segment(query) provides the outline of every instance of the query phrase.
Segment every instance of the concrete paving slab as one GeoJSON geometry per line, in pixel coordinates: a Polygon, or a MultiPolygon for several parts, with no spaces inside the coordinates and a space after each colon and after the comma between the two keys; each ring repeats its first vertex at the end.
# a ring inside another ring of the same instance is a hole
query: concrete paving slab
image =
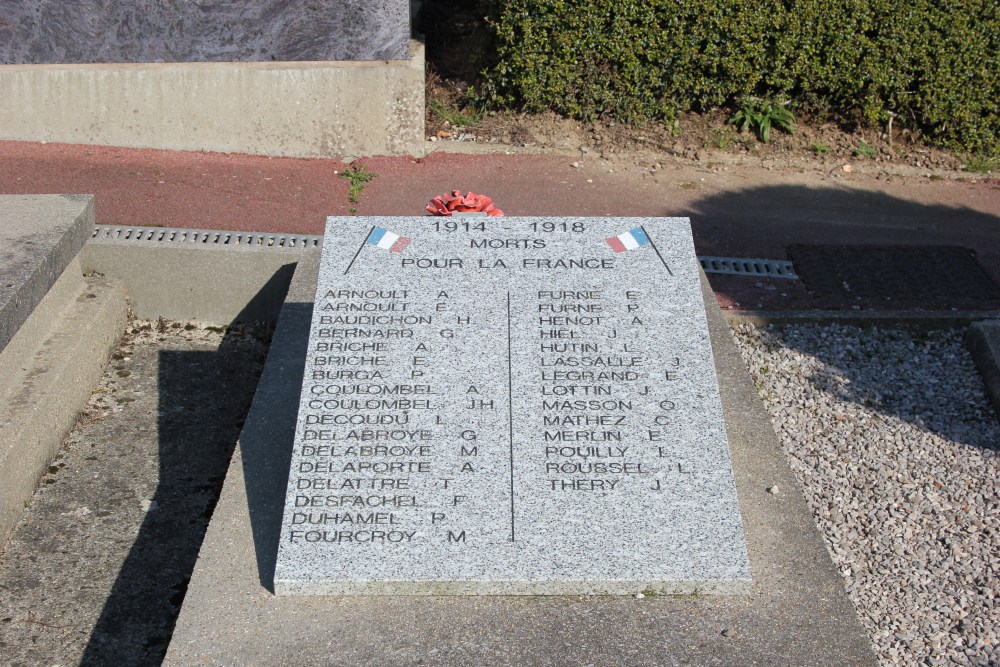
{"type": "Polygon", "coordinates": [[[303,252],[268,248],[236,248],[211,244],[125,243],[94,239],[85,246],[79,255],[83,270],[122,280],[127,285],[130,305],[135,316],[141,318],[181,319],[218,323],[261,321],[275,321],[297,261],[303,252]]]}
{"type": "Polygon", "coordinates": [[[91,234],[94,222],[93,197],[76,195],[0,195],[0,350],[3,350],[76,255],[91,234]]]}
{"type": "Polygon", "coordinates": [[[227,328],[183,322],[132,320],[67,439],[49,465],[11,537],[0,552],[0,665],[7,667],[67,666],[104,667],[160,665],[167,648],[176,616],[263,365],[270,333],[269,328],[247,324],[227,328]]]}
{"type": "Polygon", "coordinates": [[[124,288],[119,281],[96,277],[80,278],[79,263],[74,260],[7,347],[0,354],[0,463],[0,547],[4,542],[27,501],[32,497],[38,482],[90,395],[124,329],[127,311],[124,288]]]}
{"type": "Polygon", "coordinates": [[[875,657],[810,515],[719,311],[711,307],[708,318],[754,582],[751,595],[727,597],[655,596],[640,598],[582,597],[277,597],[272,594],[274,567],[318,264],[302,262],[296,270],[265,369],[190,584],[164,664],[291,665],[419,664],[441,665],[522,664],[875,665],[875,657]]]}

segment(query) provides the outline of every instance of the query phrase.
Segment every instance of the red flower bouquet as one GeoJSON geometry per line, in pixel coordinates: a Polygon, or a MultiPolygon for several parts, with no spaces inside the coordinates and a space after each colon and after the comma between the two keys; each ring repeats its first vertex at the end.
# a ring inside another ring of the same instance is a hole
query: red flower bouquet
{"type": "Polygon", "coordinates": [[[454,190],[451,195],[442,195],[433,198],[426,208],[427,211],[435,215],[450,216],[454,213],[477,212],[486,212],[488,216],[503,216],[503,212],[495,207],[491,198],[485,195],[476,194],[470,191],[467,195],[463,195],[459,190],[454,190]]]}

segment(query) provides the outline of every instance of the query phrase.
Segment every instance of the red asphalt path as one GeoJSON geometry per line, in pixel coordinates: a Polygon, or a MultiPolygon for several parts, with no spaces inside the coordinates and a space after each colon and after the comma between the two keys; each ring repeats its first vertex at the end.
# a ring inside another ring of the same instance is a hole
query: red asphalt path
{"type": "MultiPolygon", "coordinates": [[[[348,166],[339,160],[280,158],[245,155],[21,142],[0,142],[0,192],[11,194],[94,194],[97,223],[322,234],[326,215],[349,215],[348,182],[337,175],[348,166]]],[[[456,188],[489,194],[510,215],[596,215],[621,214],[615,185],[607,182],[584,195],[577,189],[567,189],[566,158],[549,156],[433,154],[425,158],[400,157],[367,159],[363,162],[377,177],[367,185],[356,207],[361,215],[425,215],[424,206],[435,196],[456,188]]],[[[629,211],[637,215],[655,215],[657,207],[650,202],[645,206],[630,205],[629,211]]]]}
{"type": "MultiPolygon", "coordinates": [[[[895,178],[891,184],[860,173],[835,179],[820,172],[772,171],[751,167],[715,168],[664,161],[665,167],[654,175],[635,169],[629,173],[599,160],[560,156],[434,153],[424,158],[379,157],[363,160],[376,177],[365,188],[356,206],[358,215],[422,215],[431,197],[456,189],[488,194],[507,215],[690,216],[698,254],[785,259],[785,246],[796,243],[916,244],[959,245],[975,249],[980,263],[1000,285],[1000,181],[936,181],[917,177],[895,178]]],[[[243,155],[94,146],[0,141],[0,194],[94,194],[97,223],[320,234],[327,215],[349,215],[347,180],[338,176],[347,166],[339,160],[279,158],[243,155]]],[[[713,285],[724,307],[795,309],[851,307],[842,300],[810,296],[799,283],[712,276],[713,285]]],[[[947,303],[925,305],[947,310],[947,303]]]]}

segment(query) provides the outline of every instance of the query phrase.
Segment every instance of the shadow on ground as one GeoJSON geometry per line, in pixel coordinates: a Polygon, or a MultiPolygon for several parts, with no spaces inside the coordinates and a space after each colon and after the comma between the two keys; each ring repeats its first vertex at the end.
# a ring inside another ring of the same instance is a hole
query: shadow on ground
{"type": "MultiPolygon", "coordinates": [[[[925,331],[883,329],[876,349],[867,347],[862,330],[856,327],[840,326],[827,330],[827,336],[810,334],[807,329],[777,327],[764,333],[763,344],[769,347],[779,345],[812,357],[821,363],[817,366],[801,370],[799,380],[816,391],[835,396],[839,401],[851,402],[889,418],[914,425],[921,430],[954,442],[988,451],[1000,450],[996,416],[986,394],[986,389],[964,344],[964,329],[925,331]]],[[[855,431],[858,441],[866,440],[863,423],[855,431]]]]}
{"type": "MultiPolygon", "coordinates": [[[[971,208],[928,204],[898,198],[880,192],[847,187],[811,187],[803,185],[771,185],[709,195],[665,214],[690,216],[698,255],[776,259],[791,259],[787,249],[794,245],[951,246],[972,250],[979,265],[996,285],[1000,285],[1000,218],[971,208]]],[[[1000,308],[1000,303],[972,301],[959,293],[953,298],[914,299],[890,292],[864,296],[838,291],[814,291],[801,281],[710,274],[713,289],[723,307],[758,310],[975,310],[1000,308]]],[[[920,279],[933,281],[941,278],[928,271],[920,279]]]]}
{"type": "Polygon", "coordinates": [[[216,352],[161,350],[158,355],[158,461],[158,483],[142,525],[101,612],[80,663],[84,665],[159,664],[163,659],[210,519],[221,490],[229,462],[258,379],[263,359],[250,354],[227,334],[216,352]]]}
{"type": "MultiPolygon", "coordinates": [[[[976,261],[993,283],[1000,286],[1000,218],[970,208],[922,204],[876,192],[851,188],[780,185],[716,194],[696,201],[682,214],[691,216],[697,254],[791,260],[788,246],[921,246],[960,247],[973,251],[976,261]]],[[[860,346],[849,329],[840,329],[838,335],[818,341],[775,333],[782,344],[819,359],[829,371],[802,378],[817,389],[924,428],[956,442],[983,448],[997,448],[977,427],[991,407],[985,398],[985,389],[962,343],[942,343],[936,335],[910,331],[888,331],[887,336],[900,342],[893,358],[876,360],[860,346]],[[970,379],[959,396],[940,391],[950,374],[965,373],[970,379]],[[929,416],[947,414],[947,420],[929,416]]],[[[721,305],[772,311],[847,310],[862,316],[868,311],[909,311],[1000,310],[1000,301],[970,299],[958,289],[952,295],[918,299],[866,284],[865,296],[834,288],[821,292],[810,289],[810,282],[739,276],[709,275],[711,284],[721,305]]],[[[915,280],[945,282],[944,275],[899,267],[915,280]]],[[[811,284],[836,282],[812,279],[811,284]]]]}
{"type": "Polygon", "coordinates": [[[294,443],[300,392],[307,349],[313,303],[286,303],[273,338],[282,342],[281,349],[271,348],[268,358],[268,372],[271,380],[260,385],[240,440],[240,450],[259,580],[264,589],[274,592],[274,575],[284,507],[285,494],[294,443]]]}

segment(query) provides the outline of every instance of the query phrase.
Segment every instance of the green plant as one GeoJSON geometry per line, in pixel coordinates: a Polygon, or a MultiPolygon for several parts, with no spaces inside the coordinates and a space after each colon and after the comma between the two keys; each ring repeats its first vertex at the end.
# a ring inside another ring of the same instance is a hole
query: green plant
{"type": "Polygon", "coordinates": [[[482,120],[483,116],[483,111],[475,106],[470,106],[463,108],[459,108],[439,99],[433,99],[427,104],[431,112],[454,127],[467,127],[479,124],[482,120]]]}
{"type": "Polygon", "coordinates": [[[735,125],[743,132],[752,129],[763,143],[769,143],[772,127],[791,133],[794,129],[794,115],[786,108],[787,103],[780,103],[770,100],[761,100],[757,98],[746,99],[731,119],[730,123],[735,125]]]}
{"type": "Polygon", "coordinates": [[[971,155],[966,158],[964,167],[966,171],[976,173],[989,173],[1000,168],[1000,157],[990,156],[983,154],[971,155]]]}
{"type": "Polygon", "coordinates": [[[796,108],[807,106],[819,112],[882,128],[893,114],[895,127],[921,133],[929,142],[974,153],[1000,153],[1000,47],[1000,16],[995,3],[981,0],[909,0],[903,12],[895,0],[537,0],[506,0],[489,3],[495,56],[475,90],[479,102],[533,112],[547,110],[578,118],[612,117],[633,123],[652,118],[670,123],[681,111],[704,111],[755,96],[792,99],[796,108]]]}
{"type": "Polygon", "coordinates": [[[734,139],[732,135],[728,130],[728,128],[712,128],[710,131],[713,137],[713,141],[717,148],[724,150],[729,148],[734,143],[734,139]]]}
{"type": "Polygon", "coordinates": [[[810,145],[810,149],[813,151],[816,156],[824,156],[830,152],[830,146],[825,144],[816,142],[812,142],[810,145]]]}
{"type": "Polygon", "coordinates": [[[875,147],[868,145],[863,139],[854,151],[855,156],[871,158],[877,154],[877,150],[875,147]]]}
{"type": "MultiPolygon", "coordinates": [[[[347,169],[340,173],[340,177],[347,179],[349,183],[348,199],[351,204],[356,204],[362,191],[367,183],[371,182],[377,175],[373,172],[369,171],[364,163],[356,163],[352,162],[347,169]]],[[[349,209],[351,213],[356,213],[357,208],[353,206],[349,209]]]]}

